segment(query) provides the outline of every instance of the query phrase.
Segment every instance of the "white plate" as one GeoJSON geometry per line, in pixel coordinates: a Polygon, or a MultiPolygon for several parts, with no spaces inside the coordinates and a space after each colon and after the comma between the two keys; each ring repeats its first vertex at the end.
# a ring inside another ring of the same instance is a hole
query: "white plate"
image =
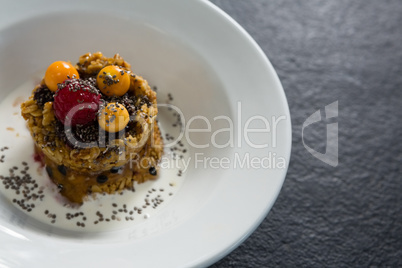
{"type": "MultiPolygon", "coordinates": [[[[90,51],[101,51],[109,57],[118,52],[132,64],[133,70],[158,87],[159,100],[164,100],[169,92],[174,96],[174,103],[182,111],[187,122],[194,118],[190,128],[206,128],[206,123],[197,116],[203,116],[211,122],[211,132],[190,133],[188,138],[195,144],[209,146],[203,149],[190,146],[188,154],[192,161],[183,179],[182,186],[169,203],[149,219],[138,224],[118,230],[91,232],[68,231],[30,220],[28,216],[18,210],[0,193],[0,267],[80,267],[96,265],[100,267],[177,267],[206,266],[225,256],[251,234],[270,210],[280,190],[287,171],[291,145],[291,123],[286,99],[280,82],[272,66],[262,51],[249,35],[226,14],[207,1],[166,0],[140,1],[83,1],[79,3],[68,1],[42,1],[9,1],[3,5],[0,21],[0,98],[4,99],[13,90],[34,77],[54,60],[77,60],[78,56],[90,51]],[[230,127],[229,118],[233,123],[233,138],[225,128],[230,127]],[[222,146],[230,140],[234,145],[219,148],[212,141],[222,146]],[[269,145],[265,148],[257,148],[251,144],[269,145]],[[251,129],[268,128],[257,133],[251,129]],[[212,161],[221,161],[222,168],[214,168],[220,164],[212,161]],[[251,133],[245,133],[244,128],[250,129],[251,133]]],[[[160,120],[164,122],[164,114],[161,110],[160,120]]]]}

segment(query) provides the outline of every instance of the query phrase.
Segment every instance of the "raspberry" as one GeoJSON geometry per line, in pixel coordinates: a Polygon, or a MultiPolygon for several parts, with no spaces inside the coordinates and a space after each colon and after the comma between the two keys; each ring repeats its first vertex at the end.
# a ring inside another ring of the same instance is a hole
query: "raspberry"
{"type": "Polygon", "coordinates": [[[95,80],[90,78],[86,80],[73,78],[65,80],[62,84],[59,84],[57,92],[55,93],[53,107],[56,118],[61,121],[65,125],[84,125],[94,120],[97,114],[101,95],[95,87],[95,80]]]}

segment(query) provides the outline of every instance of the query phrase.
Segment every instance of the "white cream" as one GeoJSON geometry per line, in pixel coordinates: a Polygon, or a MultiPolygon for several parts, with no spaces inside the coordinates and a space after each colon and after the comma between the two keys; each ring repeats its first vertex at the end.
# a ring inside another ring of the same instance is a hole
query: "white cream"
{"type": "MultiPolygon", "coordinates": [[[[14,166],[18,167],[13,174],[24,176],[20,172],[24,167],[21,162],[26,162],[29,168],[28,172],[38,185],[34,192],[43,191],[43,199],[30,200],[25,204],[35,204],[30,212],[21,208],[18,204],[12,201],[23,199],[23,193],[16,194],[16,189],[6,189],[5,184],[0,181],[0,193],[14,205],[28,215],[43,223],[67,230],[101,231],[123,229],[141,223],[152,217],[166,206],[180,188],[185,176],[185,172],[178,176],[179,170],[183,170],[183,164],[188,162],[187,154],[182,154],[184,159],[174,159],[168,149],[165,152],[158,180],[135,184],[135,192],[124,190],[123,194],[105,195],[98,195],[96,199],[91,198],[79,207],[72,207],[65,202],[55,186],[50,180],[44,168],[34,160],[34,147],[32,139],[20,112],[20,104],[29,97],[33,88],[40,79],[38,75],[22,85],[9,94],[2,102],[0,106],[0,138],[0,148],[8,147],[9,148],[0,152],[0,157],[4,155],[3,162],[0,163],[0,176],[7,177],[14,166]],[[99,214],[103,215],[104,221],[99,221],[99,214]],[[145,198],[149,201],[150,205],[143,207],[146,203],[145,198]],[[155,203],[159,203],[156,208],[152,208],[155,203]],[[67,215],[78,215],[73,217],[67,215]]],[[[163,116],[164,120],[171,117],[172,123],[167,121],[165,125],[171,125],[176,118],[172,116],[163,116]]],[[[165,135],[162,128],[161,133],[165,135]]],[[[185,143],[183,149],[187,147],[185,143]]],[[[168,112],[165,108],[164,112],[168,112]]]]}

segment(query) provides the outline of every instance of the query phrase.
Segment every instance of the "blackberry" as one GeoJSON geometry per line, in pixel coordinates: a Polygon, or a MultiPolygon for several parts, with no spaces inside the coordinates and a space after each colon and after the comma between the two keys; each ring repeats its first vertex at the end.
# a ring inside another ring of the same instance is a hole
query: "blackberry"
{"type": "Polygon", "coordinates": [[[54,93],[51,91],[45,86],[40,86],[34,93],[34,99],[39,106],[42,107],[45,103],[50,101],[53,102],[54,100],[54,93]]]}
{"type": "Polygon", "coordinates": [[[130,115],[134,115],[136,112],[137,108],[135,106],[135,96],[132,95],[132,96],[127,93],[126,94],[122,96],[120,102],[125,106],[127,110],[130,115]]]}
{"type": "Polygon", "coordinates": [[[148,96],[142,96],[141,99],[140,103],[140,107],[144,105],[142,104],[146,104],[149,108],[152,104],[149,99],[148,96]]]}

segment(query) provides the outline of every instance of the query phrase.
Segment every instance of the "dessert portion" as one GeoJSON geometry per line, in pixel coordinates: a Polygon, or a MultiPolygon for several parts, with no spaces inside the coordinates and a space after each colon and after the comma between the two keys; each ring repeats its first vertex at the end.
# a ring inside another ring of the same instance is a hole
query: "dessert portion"
{"type": "Polygon", "coordinates": [[[73,203],[82,203],[88,195],[96,193],[106,193],[111,194],[133,186],[134,180],[139,183],[156,178],[159,170],[158,166],[163,152],[163,144],[156,118],[158,112],[157,108],[156,93],[150,87],[145,79],[133,73],[130,64],[117,54],[111,58],[104,57],[100,52],[83,54],[75,66],[67,62],[61,61],[54,62],[49,66],[41,83],[33,89],[31,97],[21,105],[21,112],[33,137],[38,158],[42,161],[50,178],[57,186],[61,194],[73,203]]]}

